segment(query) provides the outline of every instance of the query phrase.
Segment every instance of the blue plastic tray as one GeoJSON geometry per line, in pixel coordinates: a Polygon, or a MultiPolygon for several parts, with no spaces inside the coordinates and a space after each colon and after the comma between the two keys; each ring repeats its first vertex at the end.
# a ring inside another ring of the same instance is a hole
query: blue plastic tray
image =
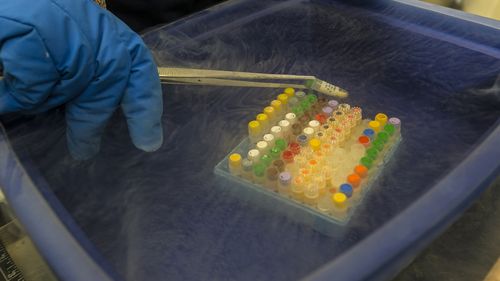
{"type": "Polygon", "coordinates": [[[246,129],[243,125],[250,111],[258,111],[271,98],[255,89],[165,86],[165,144],[157,153],[148,154],[137,151],[129,140],[126,125],[120,113],[112,120],[103,141],[101,154],[91,162],[77,163],[69,157],[65,148],[65,126],[63,113],[58,111],[32,117],[10,116],[2,118],[6,133],[0,133],[0,185],[19,218],[50,265],[62,280],[289,280],[346,280],[387,279],[395,274],[462,213],[499,172],[500,114],[500,26],[497,22],[413,1],[386,1],[382,4],[358,6],[326,1],[232,1],[148,33],[144,38],[161,65],[278,73],[310,74],[345,87],[352,93],[349,103],[369,105],[364,109],[370,116],[382,107],[404,120],[404,139],[393,159],[394,168],[381,175],[379,192],[370,194],[339,236],[326,236],[306,224],[292,220],[277,210],[259,208],[227,192],[231,184],[215,177],[212,168],[227,154],[227,147],[235,147],[246,129]]]}

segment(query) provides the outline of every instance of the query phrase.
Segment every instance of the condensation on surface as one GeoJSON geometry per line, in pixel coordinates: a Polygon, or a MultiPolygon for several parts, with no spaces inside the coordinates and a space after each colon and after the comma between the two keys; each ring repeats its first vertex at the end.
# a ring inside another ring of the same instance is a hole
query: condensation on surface
{"type": "Polygon", "coordinates": [[[306,275],[356,244],[408,206],[461,161],[496,121],[500,112],[499,89],[495,79],[500,72],[500,61],[487,55],[387,24],[374,13],[365,13],[362,9],[338,5],[324,5],[319,2],[294,1],[250,5],[244,17],[232,18],[223,12],[211,12],[205,20],[227,22],[216,28],[188,20],[147,34],[144,39],[152,48],[159,65],[246,71],[314,75],[321,79],[348,89],[351,93],[347,103],[362,106],[369,117],[380,111],[402,119],[404,139],[390,164],[345,229],[333,235],[325,235],[294,219],[294,215],[282,211],[279,204],[265,209],[259,202],[236,196],[237,184],[214,177],[213,168],[245,135],[247,124],[279,90],[188,86],[164,86],[164,121],[165,142],[161,149],[153,153],[143,153],[132,146],[122,114],[117,114],[109,125],[98,158],[83,163],[72,161],[65,148],[64,116],[58,111],[8,122],[7,128],[16,151],[39,170],[52,190],[110,264],[127,280],[293,280],[306,275]]]}

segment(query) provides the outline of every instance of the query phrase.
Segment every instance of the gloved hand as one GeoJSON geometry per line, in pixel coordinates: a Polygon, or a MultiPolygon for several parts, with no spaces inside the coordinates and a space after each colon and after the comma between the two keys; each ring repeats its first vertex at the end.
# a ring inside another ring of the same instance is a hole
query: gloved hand
{"type": "Polygon", "coordinates": [[[0,6],[0,66],[4,72],[4,79],[0,81],[0,114],[14,112],[37,113],[65,104],[68,147],[72,156],[78,159],[86,159],[96,154],[99,150],[101,136],[108,120],[120,105],[126,117],[130,135],[135,146],[146,151],[154,151],[161,146],[163,139],[161,123],[162,105],[162,93],[157,70],[150,53],[138,35],[131,31],[125,24],[90,0],[2,0],[0,6]]]}

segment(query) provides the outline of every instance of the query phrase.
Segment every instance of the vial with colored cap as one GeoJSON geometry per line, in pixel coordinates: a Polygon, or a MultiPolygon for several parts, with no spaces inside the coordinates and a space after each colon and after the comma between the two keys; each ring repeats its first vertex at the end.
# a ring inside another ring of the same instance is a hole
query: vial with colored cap
{"type": "Polygon", "coordinates": [[[294,97],[295,93],[295,89],[291,88],[286,88],[284,91],[284,93],[288,95],[288,97],[294,97]]]}
{"type": "Polygon", "coordinates": [[[312,174],[312,171],[308,168],[300,168],[299,170],[299,174],[303,177],[306,182],[309,182],[311,178],[312,174]]]}
{"type": "Polygon", "coordinates": [[[283,151],[287,148],[288,144],[286,140],[282,138],[275,140],[275,147],[279,148],[281,150],[279,151],[283,151]]]}
{"type": "Polygon", "coordinates": [[[394,125],[390,124],[386,124],[384,127],[384,132],[386,132],[389,136],[393,136],[395,132],[395,128],[394,125]]]}
{"type": "Polygon", "coordinates": [[[248,151],[247,158],[251,161],[255,163],[259,161],[261,155],[259,150],[257,149],[252,149],[248,151]]]}
{"type": "Polygon", "coordinates": [[[314,151],[317,151],[321,149],[321,143],[319,139],[314,138],[309,141],[310,148],[314,151]]]}
{"type": "Polygon", "coordinates": [[[253,163],[251,160],[244,158],[241,163],[242,169],[242,177],[248,180],[252,180],[252,173],[253,163]]]}
{"type": "Polygon", "coordinates": [[[358,142],[364,146],[367,147],[370,145],[370,141],[371,142],[369,137],[365,136],[362,136],[358,138],[358,142]]]}
{"type": "Polygon", "coordinates": [[[281,120],[278,124],[281,128],[282,130],[282,134],[283,138],[288,139],[291,134],[291,126],[289,121],[285,120],[281,120]]]}
{"type": "Polygon", "coordinates": [[[276,123],[274,122],[278,119],[276,119],[275,108],[271,106],[268,106],[264,108],[263,113],[267,115],[269,119],[270,124],[276,123]]]}
{"type": "Polygon", "coordinates": [[[370,121],[368,125],[369,125],[370,129],[374,130],[374,132],[378,133],[380,131],[381,127],[380,123],[377,121],[370,121]]]}
{"type": "Polygon", "coordinates": [[[269,151],[270,146],[269,145],[266,141],[259,141],[258,143],[257,141],[256,147],[259,151],[261,155],[267,154],[269,151]]]}
{"type": "Polygon", "coordinates": [[[294,156],[295,156],[293,152],[289,150],[286,150],[282,152],[282,159],[285,163],[290,164],[294,162],[294,156]]]}
{"type": "Polygon", "coordinates": [[[293,143],[289,143],[288,148],[294,155],[298,155],[300,153],[301,149],[301,148],[300,144],[299,144],[295,142],[291,142],[293,143]]]}
{"type": "Polygon", "coordinates": [[[240,176],[242,172],[242,168],[241,165],[242,159],[241,155],[237,153],[234,153],[230,155],[228,161],[228,167],[231,174],[236,176],[240,176]]]}
{"type": "Polygon", "coordinates": [[[330,157],[330,156],[332,152],[333,148],[332,144],[328,143],[322,143],[321,146],[321,150],[325,155],[325,157],[330,157]]]}
{"type": "Polygon", "coordinates": [[[283,137],[282,132],[282,128],[279,126],[273,126],[270,131],[271,133],[275,138],[276,139],[282,138],[283,137]]]}
{"type": "Polygon", "coordinates": [[[292,174],[289,172],[283,172],[279,174],[278,179],[278,191],[281,195],[285,196],[289,196],[292,183],[292,174]]]}
{"type": "Polygon", "coordinates": [[[254,121],[249,122],[248,127],[249,138],[251,143],[254,144],[259,140],[262,134],[262,127],[260,123],[258,121],[254,120],[254,121]]]}
{"type": "Polygon", "coordinates": [[[387,143],[389,139],[389,135],[386,132],[382,131],[377,134],[377,139],[381,139],[379,140],[384,144],[386,144],[387,143]]]}
{"type": "Polygon", "coordinates": [[[299,105],[300,105],[300,104],[299,100],[295,97],[290,97],[288,100],[288,109],[290,110],[299,105]]]}
{"type": "Polygon", "coordinates": [[[366,152],[366,157],[370,158],[373,162],[374,161],[377,159],[378,151],[376,148],[370,147],[372,148],[367,149],[366,152]]]}
{"type": "Polygon", "coordinates": [[[321,124],[325,124],[327,121],[327,116],[325,114],[321,113],[320,114],[316,114],[315,117],[315,121],[317,121],[321,124]]]}
{"type": "Polygon", "coordinates": [[[361,178],[366,178],[368,174],[368,168],[366,166],[362,165],[357,165],[356,167],[355,165],[354,172],[361,178]]]}
{"type": "Polygon", "coordinates": [[[314,129],[310,127],[307,127],[303,129],[303,134],[307,136],[308,138],[312,138],[314,135],[315,131],[314,129]]]}
{"type": "Polygon", "coordinates": [[[347,198],[351,198],[353,195],[353,188],[350,184],[346,183],[341,185],[340,184],[339,191],[340,192],[346,195],[347,198]]]}
{"type": "Polygon", "coordinates": [[[274,160],[279,159],[282,152],[283,151],[279,148],[275,146],[275,147],[272,148],[269,153],[270,158],[274,160]]]}
{"type": "Polygon", "coordinates": [[[323,113],[327,118],[331,116],[333,112],[333,108],[332,108],[328,106],[329,107],[323,107],[322,111],[323,113]]]}
{"type": "Polygon", "coordinates": [[[274,145],[275,139],[274,135],[270,134],[266,134],[263,136],[263,140],[267,142],[268,143],[268,147],[272,147],[274,145]]]}
{"type": "Polygon", "coordinates": [[[283,160],[279,159],[272,161],[272,166],[276,168],[279,172],[283,172],[285,169],[285,162],[283,160]]]}
{"type": "Polygon", "coordinates": [[[279,172],[276,168],[271,166],[272,167],[267,168],[266,173],[266,181],[265,186],[270,189],[274,191],[277,191],[278,189],[277,183],[279,172]]]}
{"type": "Polygon", "coordinates": [[[306,93],[302,91],[298,91],[295,93],[295,97],[300,101],[301,101],[306,97],[306,93]]]}
{"type": "Polygon", "coordinates": [[[307,135],[303,134],[298,136],[297,136],[296,140],[298,144],[302,147],[303,147],[307,146],[309,137],[307,135]]]}
{"type": "Polygon", "coordinates": [[[309,102],[309,103],[313,104],[317,102],[318,99],[317,96],[311,93],[312,94],[308,94],[306,97],[306,98],[309,102]]]}
{"type": "Polygon", "coordinates": [[[296,114],[292,113],[287,113],[285,116],[285,120],[286,120],[292,125],[293,125],[297,122],[297,118],[296,114]]]}
{"type": "Polygon", "coordinates": [[[281,102],[282,104],[283,109],[286,110],[287,110],[288,106],[288,97],[289,99],[288,95],[284,94],[281,94],[277,96],[277,100],[281,102]]]}
{"type": "Polygon", "coordinates": [[[377,138],[373,141],[372,146],[372,147],[376,148],[379,152],[383,151],[384,147],[384,145],[383,141],[378,138],[377,138]]]}
{"type": "Polygon", "coordinates": [[[372,129],[366,129],[363,131],[363,135],[364,135],[368,137],[369,137],[372,141],[375,135],[375,131],[372,129]]]}
{"type": "Polygon", "coordinates": [[[361,182],[361,177],[358,175],[354,173],[347,176],[347,183],[348,183],[355,189],[360,186],[361,182]]]}
{"type": "Polygon", "coordinates": [[[315,159],[311,159],[307,162],[307,166],[309,170],[313,173],[315,173],[319,171],[320,167],[320,166],[317,160],[315,159]]]}
{"type": "Polygon", "coordinates": [[[328,101],[328,106],[335,110],[335,108],[336,110],[339,104],[339,102],[335,100],[332,100],[328,101]]]}
{"type": "Polygon", "coordinates": [[[347,209],[348,199],[347,197],[344,193],[338,192],[331,196],[332,206],[332,210],[331,208],[332,215],[342,219],[347,215],[347,209]]]}
{"type": "Polygon", "coordinates": [[[300,102],[300,106],[304,113],[308,112],[309,111],[311,107],[311,103],[306,99],[305,99],[300,102]]]}
{"type": "Polygon", "coordinates": [[[375,117],[375,121],[378,121],[379,122],[381,127],[384,127],[388,120],[388,116],[386,114],[382,113],[377,113],[375,117]]]}
{"type": "Polygon", "coordinates": [[[273,100],[272,102],[271,100],[270,106],[274,108],[275,112],[275,117],[276,119],[280,118],[280,116],[284,114],[284,111],[283,106],[281,101],[277,100],[273,100]]]}
{"type": "Polygon", "coordinates": [[[302,127],[301,125],[296,123],[292,125],[292,134],[295,138],[302,133],[302,127]]]}
{"type": "Polygon", "coordinates": [[[399,132],[401,127],[401,121],[400,119],[395,117],[392,117],[388,120],[389,124],[390,124],[394,126],[396,130],[396,132],[399,132]]]}
{"type": "Polygon", "coordinates": [[[369,170],[372,167],[373,163],[373,162],[370,158],[366,157],[364,157],[360,159],[360,164],[368,168],[369,170]]]}
{"type": "Polygon", "coordinates": [[[261,113],[256,116],[256,120],[260,123],[263,132],[268,130],[270,125],[270,122],[268,117],[267,114],[261,113]]]}
{"type": "Polygon", "coordinates": [[[291,109],[291,112],[295,114],[297,117],[298,118],[302,117],[304,114],[304,113],[303,109],[299,106],[296,106],[291,109]]]}
{"type": "Polygon", "coordinates": [[[264,155],[260,158],[259,163],[260,163],[264,164],[266,168],[271,165],[271,164],[274,159],[268,154],[267,154],[265,155],[264,155]]]}
{"type": "Polygon", "coordinates": [[[258,184],[262,184],[265,182],[265,178],[266,166],[262,163],[258,163],[253,166],[253,182],[258,184]]]}

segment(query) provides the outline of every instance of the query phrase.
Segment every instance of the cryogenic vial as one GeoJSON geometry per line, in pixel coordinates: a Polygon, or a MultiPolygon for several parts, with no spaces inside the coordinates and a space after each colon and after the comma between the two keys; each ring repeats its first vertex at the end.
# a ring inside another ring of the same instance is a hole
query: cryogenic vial
{"type": "Polygon", "coordinates": [[[349,104],[343,103],[344,104],[339,104],[338,109],[339,110],[344,113],[348,113],[350,111],[351,107],[349,104]]]}
{"type": "Polygon", "coordinates": [[[275,138],[276,139],[282,138],[282,128],[279,126],[273,126],[270,131],[271,131],[271,133],[275,138]]]}
{"type": "Polygon", "coordinates": [[[237,153],[234,153],[230,155],[228,161],[228,166],[230,173],[236,176],[240,176],[242,172],[242,168],[241,165],[242,159],[241,155],[237,153]]]}
{"type": "Polygon", "coordinates": [[[266,171],[266,179],[265,186],[271,190],[276,191],[277,191],[277,183],[279,172],[275,167],[268,167],[266,171]]]}
{"type": "Polygon", "coordinates": [[[347,200],[347,196],[343,193],[337,192],[331,196],[332,206],[331,212],[334,216],[339,218],[340,219],[344,219],[347,214],[347,204],[348,204],[347,200]]]}
{"type": "Polygon", "coordinates": [[[261,155],[267,154],[269,151],[269,146],[267,142],[265,141],[259,141],[258,143],[257,141],[256,147],[259,151],[261,155]]]}
{"type": "Polygon", "coordinates": [[[381,127],[381,126],[380,122],[376,121],[370,121],[368,124],[369,128],[370,128],[376,132],[377,134],[380,131],[381,127]]]}
{"type": "Polygon", "coordinates": [[[289,121],[285,120],[281,120],[278,124],[281,128],[282,130],[282,134],[283,138],[288,139],[290,137],[291,133],[291,126],[289,121]]]}
{"type": "Polygon", "coordinates": [[[296,114],[292,113],[287,113],[285,116],[285,120],[289,121],[291,125],[295,124],[297,122],[297,118],[296,114]]]}
{"type": "Polygon", "coordinates": [[[253,166],[253,182],[257,184],[261,184],[261,185],[265,183],[265,178],[266,166],[262,163],[258,163],[253,166]]]}
{"type": "Polygon", "coordinates": [[[278,192],[282,195],[286,196],[290,196],[290,191],[292,183],[292,176],[290,172],[283,172],[279,174],[278,181],[278,192]]]}
{"type": "Polygon", "coordinates": [[[317,120],[311,120],[308,124],[308,126],[314,130],[314,132],[317,132],[320,128],[321,123],[317,120]]]}
{"type": "Polygon", "coordinates": [[[336,110],[339,104],[339,102],[335,100],[332,100],[328,101],[328,106],[335,110],[335,108],[336,110]]]}
{"type": "Polygon", "coordinates": [[[297,176],[292,179],[291,196],[296,200],[300,202],[303,202],[304,198],[303,199],[304,187],[304,179],[301,175],[297,176]]]}
{"type": "Polygon", "coordinates": [[[272,166],[276,168],[280,173],[284,171],[285,169],[285,162],[283,160],[279,159],[272,161],[272,166]]]}
{"type": "Polygon", "coordinates": [[[279,120],[284,113],[284,110],[281,101],[277,100],[272,100],[274,101],[271,101],[270,105],[274,108],[275,112],[275,120],[279,120]]]}
{"type": "Polygon", "coordinates": [[[399,132],[401,127],[401,121],[400,119],[395,117],[392,117],[388,120],[389,124],[390,124],[394,126],[397,132],[399,132]]]}
{"type": "Polygon", "coordinates": [[[243,159],[241,163],[242,169],[242,177],[246,179],[251,181],[252,179],[252,175],[253,169],[252,171],[253,166],[253,162],[251,160],[247,159],[243,159]]]}
{"type": "Polygon", "coordinates": [[[303,134],[309,138],[309,139],[312,138],[313,138],[315,131],[314,129],[310,127],[307,127],[303,129],[303,134]]]}
{"type": "Polygon", "coordinates": [[[274,145],[275,139],[274,135],[270,134],[266,134],[263,136],[263,140],[267,142],[268,143],[268,147],[272,147],[274,145]]]}
{"type": "Polygon", "coordinates": [[[381,127],[383,128],[387,122],[388,120],[388,116],[386,114],[382,113],[377,113],[375,117],[375,121],[378,121],[379,122],[381,127]]]}
{"type": "Polygon", "coordinates": [[[330,193],[327,192],[325,195],[321,196],[318,200],[317,206],[316,206],[318,210],[324,213],[329,213],[331,212],[333,203],[332,202],[330,193]]]}
{"type": "Polygon", "coordinates": [[[257,149],[251,149],[248,153],[247,158],[252,161],[252,162],[257,163],[260,158],[261,155],[259,150],[257,149]]]}
{"type": "Polygon", "coordinates": [[[270,125],[270,121],[268,116],[266,115],[268,114],[261,113],[256,116],[256,120],[260,123],[262,132],[264,132],[268,130],[270,125]]]}
{"type": "Polygon", "coordinates": [[[295,93],[295,97],[300,101],[304,100],[305,96],[306,98],[306,93],[302,91],[299,91],[295,93]]]}
{"type": "Polygon", "coordinates": [[[288,111],[288,99],[289,99],[288,95],[285,94],[281,94],[277,96],[277,100],[281,102],[282,104],[282,106],[284,111],[288,111]]]}
{"type": "Polygon", "coordinates": [[[309,141],[309,146],[312,150],[313,151],[317,151],[321,149],[321,143],[319,139],[314,138],[309,141]]]}
{"type": "Polygon", "coordinates": [[[304,202],[308,205],[312,206],[316,206],[319,196],[319,192],[317,186],[316,186],[312,183],[310,184],[308,184],[304,190],[304,202]]]}
{"type": "Polygon", "coordinates": [[[276,115],[274,107],[270,106],[268,106],[264,108],[263,113],[267,115],[269,119],[269,123],[272,124],[274,124],[275,123],[277,119],[276,120],[276,115]]]}
{"type": "Polygon", "coordinates": [[[257,143],[257,142],[260,138],[262,134],[262,127],[260,123],[258,121],[254,120],[255,121],[250,121],[248,124],[248,131],[250,142],[253,144],[257,143]]]}

